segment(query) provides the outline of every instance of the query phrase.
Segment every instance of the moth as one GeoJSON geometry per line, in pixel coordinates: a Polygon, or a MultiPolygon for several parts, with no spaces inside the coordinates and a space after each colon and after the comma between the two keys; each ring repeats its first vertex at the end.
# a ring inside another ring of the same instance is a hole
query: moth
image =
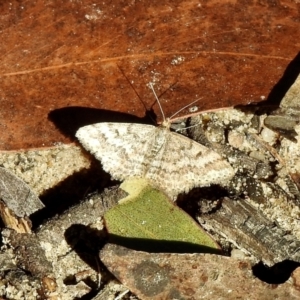
{"type": "Polygon", "coordinates": [[[233,177],[234,171],[230,164],[214,151],[178,133],[170,131],[171,119],[165,117],[161,105],[152,85],[150,85],[162,113],[163,121],[160,126],[130,123],[112,123],[106,122],[94,124],[82,127],[77,131],[76,136],[85,149],[94,155],[102,164],[104,170],[109,173],[114,179],[122,181],[131,178],[146,178],[155,186],[163,190],[171,199],[176,199],[177,195],[181,193],[186,193],[195,187],[200,187],[209,186],[212,184],[218,184],[222,185],[233,177]]]}

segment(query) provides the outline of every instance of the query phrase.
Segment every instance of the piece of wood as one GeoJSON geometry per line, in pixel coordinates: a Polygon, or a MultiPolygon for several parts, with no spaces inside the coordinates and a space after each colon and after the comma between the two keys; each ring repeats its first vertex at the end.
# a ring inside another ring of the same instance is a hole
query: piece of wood
{"type": "Polygon", "coordinates": [[[300,263],[300,242],[297,238],[283,230],[274,223],[267,219],[258,209],[253,206],[246,200],[240,200],[236,201],[228,198],[224,198],[220,209],[213,214],[204,214],[198,217],[200,224],[207,230],[224,237],[235,245],[242,249],[247,253],[255,257],[258,261],[261,260],[266,264],[270,266],[277,262],[289,259],[300,263]]]}
{"type": "Polygon", "coordinates": [[[11,228],[20,233],[31,233],[31,222],[28,217],[33,213],[45,207],[38,197],[25,182],[8,170],[4,168],[0,167],[0,215],[4,224],[7,228],[11,228]]]}
{"type": "Polygon", "coordinates": [[[31,234],[21,234],[9,229],[2,230],[2,236],[5,237],[5,243],[14,249],[14,253],[17,267],[13,265],[13,270],[20,268],[30,274],[32,279],[39,278],[40,286],[32,286],[31,291],[23,291],[19,286],[15,293],[22,292],[30,294],[35,289],[39,290],[50,299],[54,299],[58,295],[63,296],[64,300],[70,300],[79,295],[83,296],[91,291],[91,287],[85,284],[85,279],[92,281],[94,287],[98,285],[100,267],[98,261],[98,254],[99,250],[103,244],[106,236],[101,220],[103,213],[115,204],[117,200],[125,195],[123,191],[115,188],[106,191],[101,194],[95,194],[90,196],[84,201],[78,205],[71,208],[62,214],[49,220],[44,224],[35,232],[31,234]]]}

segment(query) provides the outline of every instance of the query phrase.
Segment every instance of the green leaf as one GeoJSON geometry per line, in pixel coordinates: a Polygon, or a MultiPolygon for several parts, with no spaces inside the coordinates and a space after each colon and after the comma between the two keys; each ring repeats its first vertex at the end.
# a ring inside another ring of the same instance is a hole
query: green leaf
{"type": "Polygon", "coordinates": [[[184,253],[199,252],[220,253],[220,249],[218,245],[190,216],[168,199],[165,194],[149,185],[146,179],[133,179],[124,182],[121,186],[122,189],[129,193],[129,196],[121,200],[118,205],[107,212],[104,216],[105,223],[110,237],[110,241],[137,250],[160,252],[180,252],[184,253]]]}

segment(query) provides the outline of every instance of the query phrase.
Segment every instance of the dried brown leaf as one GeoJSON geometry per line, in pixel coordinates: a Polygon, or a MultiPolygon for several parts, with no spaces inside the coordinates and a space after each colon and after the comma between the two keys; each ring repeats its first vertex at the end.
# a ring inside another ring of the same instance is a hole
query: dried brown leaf
{"type": "Polygon", "coordinates": [[[51,111],[72,106],[102,108],[107,116],[107,110],[132,114],[140,117],[144,115],[145,109],[120,69],[122,69],[148,108],[154,103],[153,95],[145,84],[155,81],[158,94],[164,93],[162,102],[167,116],[200,96],[198,111],[260,101],[266,97],[283,75],[290,62],[298,55],[299,47],[297,42],[300,32],[299,4],[295,1],[268,2],[256,1],[250,3],[226,1],[200,3],[194,0],[184,1],[154,1],[125,2],[115,1],[96,3],[90,0],[66,2],[38,0],[33,2],[12,0],[0,4],[1,71],[0,76],[0,116],[1,126],[0,149],[13,149],[50,146],[59,142],[68,143],[72,138],[62,135],[53,123],[46,119],[51,111]]]}

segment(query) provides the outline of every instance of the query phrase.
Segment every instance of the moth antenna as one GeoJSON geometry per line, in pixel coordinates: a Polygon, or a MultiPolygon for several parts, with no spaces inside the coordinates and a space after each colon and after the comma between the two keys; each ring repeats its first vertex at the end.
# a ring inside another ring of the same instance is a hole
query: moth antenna
{"type": "Polygon", "coordinates": [[[203,97],[199,98],[187,105],[182,108],[175,113],[169,118],[170,120],[179,113],[183,110],[197,102],[201,99],[203,99],[201,98],[203,97]]]}
{"type": "Polygon", "coordinates": [[[198,126],[200,124],[196,124],[194,125],[193,125],[183,128],[176,129],[175,132],[177,132],[188,129],[198,126]]]}
{"type": "Polygon", "coordinates": [[[162,108],[161,104],[157,95],[155,91],[152,83],[150,82],[149,81],[149,85],[155,97],[161,111],[162,116],[164,121],[166,121],[165,115],[162,108]]]}
{"type": "Polygon", "coordinates": [[[154,125],[157,124],[156,117],[156,116],[151,106],[151,109],[147,109],[146,105],[145,104],[138,93],[134,86],[131,82],[127,75],[125,73],[123,69],[117,64],[116,64],[122,74],[125,78],[132,89],[136,95],[138,99],[139,99],[143,106],[145,111],[145,120],[146,120],[150,119],[154,125]]]}

